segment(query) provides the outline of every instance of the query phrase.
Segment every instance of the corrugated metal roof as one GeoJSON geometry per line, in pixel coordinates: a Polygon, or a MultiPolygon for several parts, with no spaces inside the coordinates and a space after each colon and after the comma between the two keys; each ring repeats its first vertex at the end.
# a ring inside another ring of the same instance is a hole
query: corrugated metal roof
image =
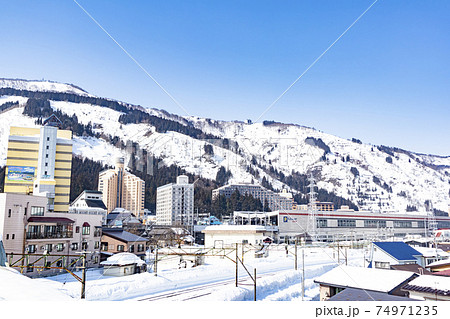
{"type": "Polygon", "coordinates": [[[422,254],[410,246],[403,242],[374,242],[373,244],[375,245],[396,259],[400,261],[404,261],[417,260],[415,256],[421,256],[422,254]]]}

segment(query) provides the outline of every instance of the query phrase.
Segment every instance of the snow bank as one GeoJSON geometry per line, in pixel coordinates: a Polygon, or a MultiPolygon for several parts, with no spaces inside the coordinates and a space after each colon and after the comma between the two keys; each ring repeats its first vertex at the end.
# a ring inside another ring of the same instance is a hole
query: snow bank
{"type": "Polygon", "coordinates": [[[0,300],[13,301],[22,301],[26,300],[31,301],[68,301],[73,299],[64,293],[60,289],[53,287],[52,282],[48,281],[37,281],[24,276],[14,269],[9,267],[0,267],[0,300]]]}

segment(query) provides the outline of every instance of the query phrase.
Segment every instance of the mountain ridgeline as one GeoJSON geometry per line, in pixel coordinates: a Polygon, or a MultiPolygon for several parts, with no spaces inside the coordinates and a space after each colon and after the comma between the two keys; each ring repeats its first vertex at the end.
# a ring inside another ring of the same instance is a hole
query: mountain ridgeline
{"type": "Polygon", "coordinates": [[[355,138],[347,140],[304,126],[268,121],[257,123],[231,122],[193,117],[182,117],[162,110],[150,109],[110,99],[95,97],[74,86],[48,82],[3,79],[0,95],[5,101],[0,107],[0,116],[9,119],[0,126],[3,136],[7,136],[8,124],[17,120],[17,108],[23,108],[23,114],[17,121],[29,121],[23,115],[34,119],[36,124],[40,124],[53,113],[61,120],[63,129],[72,130],[75,141],[73,171],[71,200],[84,189],[95,189],[99,171],[114,163],[112,158],[123,156],[127,157],[129,171],[146,181],[145,207],[154,210],[156,199],[156,187],[175,181],[179,174],[188,175],[191,182],[195,181],[195,208],[201,213],[211,213],[219,216],[229,214],[231,209],[266,210],[263,204],[242,194],[212,202],[211,190],[229,183],[254,183],[277,192],[284,188],[293,193],[295,201],[300,205],[309,202],[309,184],[308,177],[312,175],[319,186],[315,188],[318,201],[333,202],[336,209],[345,204],[354,209],[387,212],[411,211],[421,213],[438,209],[439,214],[445,210],[450,194],[450,157],[441,157],[414,153],[399,148],[366,144],[355,138]],[[94,161],[86,159],[85,148],[94,161]]]}

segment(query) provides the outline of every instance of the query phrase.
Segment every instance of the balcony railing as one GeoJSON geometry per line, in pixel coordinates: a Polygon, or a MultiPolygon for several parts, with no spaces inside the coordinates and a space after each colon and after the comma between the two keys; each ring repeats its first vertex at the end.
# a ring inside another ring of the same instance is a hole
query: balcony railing
{"type": "Polygon", "coordinates": [[[26,235],[26,239],[45,239],[64,238],[73,238],[73,231],[64,231],[60,232],[27,232],[26,235]]]}

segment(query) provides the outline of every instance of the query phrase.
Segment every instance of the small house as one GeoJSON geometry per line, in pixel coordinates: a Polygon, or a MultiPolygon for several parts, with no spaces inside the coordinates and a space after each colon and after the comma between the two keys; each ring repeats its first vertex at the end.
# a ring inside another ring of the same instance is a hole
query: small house
{"type": "Polygon", "coordinates": [[[371,256],[371,260],[369,264],[368,268],[375,268],[390,269],[391,265],[412,264],[418,264],[421,253],[415,249],[403,242],[373,242],[372,245],[371,256]]]}
{"type": "Polygon", "coordinates": [[[146,272],[146,266],[145,262],[134,254],[130,253],[118,253],[110,257],[105,261],[101,262],[101,264],[104,268],[103,269],[103,275],[108,276],[122,276],[131,275],[137,273],[146,272]]]}
{"type": "Polygon", "coordinates": [[[404,296],[407,294],[399,289],[410,281],[418,276],[418,275],[412,272],[383,269],[379,269],[345,266],[339,266],[315,279],[314,282],[320,284],[320,301],[325,301],[344,290],[348,288],[384,293],[391,295],[404,296]]]}

